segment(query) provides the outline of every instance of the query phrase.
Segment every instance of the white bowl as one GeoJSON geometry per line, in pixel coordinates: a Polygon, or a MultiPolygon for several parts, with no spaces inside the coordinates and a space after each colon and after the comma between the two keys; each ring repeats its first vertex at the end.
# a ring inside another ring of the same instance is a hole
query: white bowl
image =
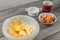
{"type": "Polygon", "coordinates": [[[42,9],[37,7],[28,7],[30,8],[25,8],[25,11],[29,12],[28,13],[28,15],[33,16],[37,16],[38,15],[41,10],[42,12],[42,9]]]}
{"type": "Polygon", "coordinates": [[[57,20],[57,18],[54,14],[50,13],[41,13],[38,18],[41,23],[44,24],[49,25],[54,24],[57,20]],[[51,24],[43,23],[41,20],[41,16],[44,14],[53,15],[55,18],[54,22],[50,23],[51,24]]]}
{"type": "Polygon", "coordinates": [[[35,38],[39,32],[39,25],[37,21],[33,18],[29,16],[25,15],[16,15],[18,16],[14,16],[7,19],[5,21],[3,24],[2,30],[5,37],[10,40],[31,40],[35,38]],[[7,28],[12,20],[17,18],[19,18],[26,23],[30,25],[31,25],[34,30],[32,34],[23,38],[11,36],[9,33],[8,35],[7,28]]]}

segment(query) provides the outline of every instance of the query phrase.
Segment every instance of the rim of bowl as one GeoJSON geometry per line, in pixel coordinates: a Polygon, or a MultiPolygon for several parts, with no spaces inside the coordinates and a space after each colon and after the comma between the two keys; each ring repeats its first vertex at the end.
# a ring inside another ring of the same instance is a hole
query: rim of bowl
{"type": "Polygon", "coordinates": [[[39,21],[40,22],[44,24],[48,24],[47,25],[53,24],[57,21],[57,17],[52,13],[41,13],[38,17],[39,21]],[[49,14],[54,16],[55,18],[54,22],[50,23],[51,24],[45,23],[44,23],[39,19],[41,19],[41,15],[43,14],[48,14],[49,16],[49,14]]]}

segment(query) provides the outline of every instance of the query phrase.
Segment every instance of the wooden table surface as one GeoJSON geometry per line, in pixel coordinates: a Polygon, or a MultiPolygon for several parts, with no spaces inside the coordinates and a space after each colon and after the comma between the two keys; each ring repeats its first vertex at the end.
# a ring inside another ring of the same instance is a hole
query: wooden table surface
{"type": "MultiPolygon", "coordinates": [[[[52,37],[56,34],[57,35],[60,31],[60,4],[59,0],[58,1],[54,0],[56,1],[51,1],[54,3],[53,8],[51,12],[52,13],[56,15],[57,19],[58,19],[56,23],[50,26],[47,26],[42,24],[38,21],[38,17],[32,17],[34,18],[39,22],[40,26],[40,28],[41,28],[39,33],[35,39],[33,40],[49,40],[49,37],[50,39],[52,35],[52,37]]],[[[26,13],[25,8],[27,8],[33,6],[40,7],[38,8],[42,7],[42,3],[39,1],[37,2],[35,2],[33,3],[20,6],[9,9],[1,11],[0,12],[0,35],[1,37],[0,36],[0,40],[8,40],[3,36],[1,36],[2,35],[2,30],[1,30],[3,22],[4,22],[4,20],[10,17],[17,15],[27,15],[27,11],[26,13]]],[[[40,13],[42,13],[41,11],[40,13]]],[[[50,40],[52,40],[51,38],[50,40]]]]}

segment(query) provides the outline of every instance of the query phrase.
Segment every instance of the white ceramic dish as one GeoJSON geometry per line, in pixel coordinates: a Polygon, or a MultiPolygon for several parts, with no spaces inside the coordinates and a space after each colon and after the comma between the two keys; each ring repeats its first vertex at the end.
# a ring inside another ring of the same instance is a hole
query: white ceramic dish
{"type": "Polygon", "coordinates": [[[4,21],[2,29],[4,35],[7,39],[12,40],[31,40],[35,38],[39,32],[39,25],[37,21],[33,18],[29,16],[25,15],[16,15],[18,16],[14,16],[9,18],[4,21]],[[12,20],[17,18],[19,18],[26,23],[30,25],[31,25],[34,30],[32,34],[26,37],[22,38],[18,37],[14,37],[9,34],[8,35],[7,28],[12,20]]]}
{"type": "Polygon", "coordinates": [[[49,25],[54,24],[57,20],[57,18],[54,14],[50,13],[41,13],[38,18],[41,23],[43,24],[49,25]],[[41,20],[41,16],[44,14],[53,15],[55,17],[55,21],[49,24],[45,23],[43,23],[41,20]]]}

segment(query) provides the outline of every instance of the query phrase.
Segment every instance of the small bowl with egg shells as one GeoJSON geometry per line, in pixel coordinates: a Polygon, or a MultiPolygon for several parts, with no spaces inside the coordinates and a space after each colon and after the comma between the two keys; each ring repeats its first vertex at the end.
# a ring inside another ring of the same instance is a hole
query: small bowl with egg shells
{"type": "Polygon", "coordinates": [[[38,18],[41,23],[46,25],[50,25],[55,23],[57,21],[57,17],[52,13],[41,13],[38,18]]]}

